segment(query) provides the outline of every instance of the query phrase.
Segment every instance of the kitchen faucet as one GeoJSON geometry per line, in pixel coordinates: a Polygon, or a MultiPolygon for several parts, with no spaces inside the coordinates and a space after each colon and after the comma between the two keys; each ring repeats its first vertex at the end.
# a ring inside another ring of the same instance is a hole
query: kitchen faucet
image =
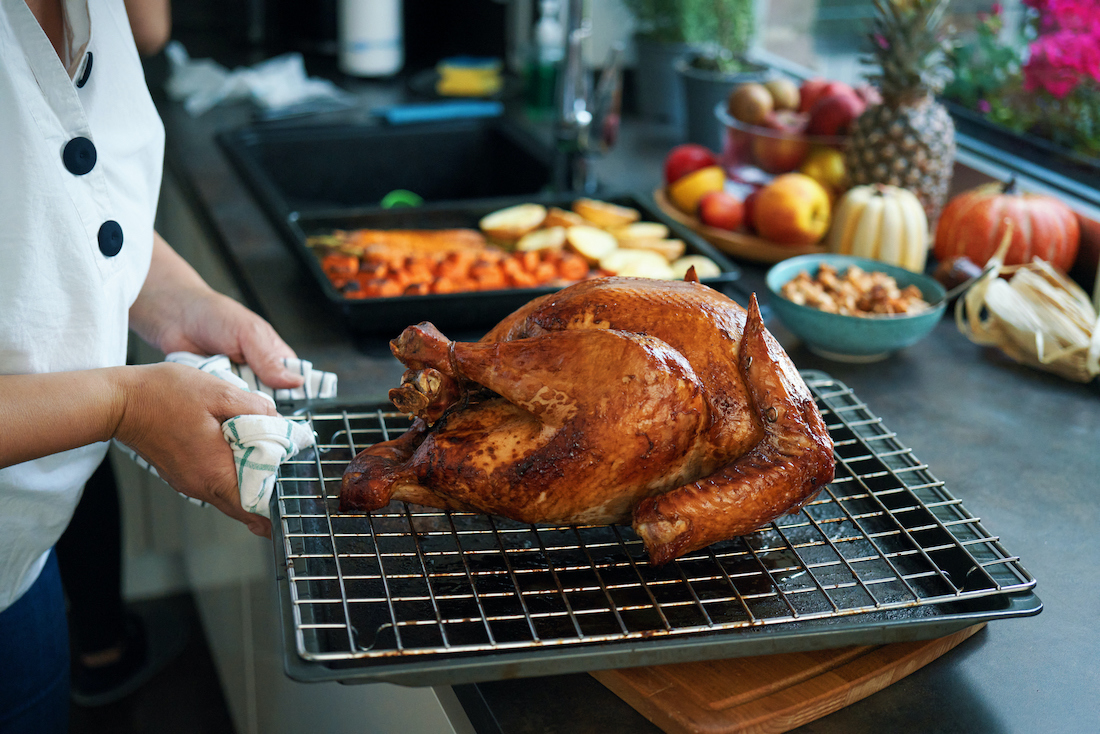
{"type": "Polygon", "coordinates": [[[592,164],[596,157],[605,153],[613,146],[618,134],[621,108],[621,70],[623,47],[620,41],[613,45],[595,88],[591,89],[587,71],[584,63],[582,42],[591,34],[590,20],[584,17],[583,0],[568,0],[566,4],[565,35],[565,53],[557,84],[553,181],[555,190],[594,193],[597,185],[592,164]]]}

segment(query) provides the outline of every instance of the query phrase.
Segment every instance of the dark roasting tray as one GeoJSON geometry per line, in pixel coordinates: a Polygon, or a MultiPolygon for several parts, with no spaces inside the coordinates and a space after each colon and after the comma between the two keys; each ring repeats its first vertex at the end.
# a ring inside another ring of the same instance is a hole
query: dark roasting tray
{"type": "Polygon", "coordinates": [[[300,681],[389,682],[415,686],[444,684],[927,639],[946,635],[980,622],[1039,614],[1034,578],[848,387],[819,371],[804,372],[835,442],[836,478],[809,505],[748,535],[719,543],[658,568],[648,564],[642,543],[627,526],[536,526],[479,514],[443,511],[395,502],[376,512],[336,512],[342,470],[360,449],[403,433],[410,420],[387,406],[306,405],[292,412],[296,419],[311,422],[318,443],[282,467],[273,511],[273,526],[288,675],[300,681]]]}
{"type": "MultiPolygon", "coordinates": [[[[278,229],[333,314],[355,332],[391,338],[407,326],[427,320],[447,330],[487,329],[527,301],[556,289],[550,287],[349,300],[331,284],[305,240],[311,235],[331,233],[334,229],[476,228],[480,217],[503,207],[530,201],[568,208],[577,194],[548,194],[552,166],[547,148],[505,119],[461,120],[394,127],[362,124],[322,125],[257,125],[220,133],[217,141],[278,229]],[[429,203],[415,208],[383,208],[380,201],[393,189],[411,189],[429,203]]],[[[643,220],[666,223],[675,238],[684,240],[689,254],[704,254],[719,264],[722,275],[702,282],[723,291],[741,275],[738,267],[703,238],[661,213],[648,194],[600,191],[594,197],[640,209],[643,220]]]]}
{"type": "MultiPolygon", "coordinates": [[[[288,243],[301,260],[333,311],[341,316],[353,331],[395,335],[406,326],[428,320],[442,329],[488,328],[533,298],[558,289],[553,287],[544,287],[458,293],[352,299],[346,297],[335,288],[321,269],[320,261],[306,243],[309,236],[359,228],[384,229],[419,229],[476,228],[481,217],[504,207],[526,202],[569,208],[578,195],[543,194],[435,204],[413,208],[346,210],[326,212],[294,213],[287,217],[285,227],[288,243]]],[[[720,276],[701,281],[721,291],[740,276],[740,269],[702,238],[667,217],[641,195],[622,193],[598,196],[603,200],[639,209],[644,221],[662,222],[670,228],[671,236],[684,240],[688,254],[705,254],[717,263],[723,272],[720,276]]]]}

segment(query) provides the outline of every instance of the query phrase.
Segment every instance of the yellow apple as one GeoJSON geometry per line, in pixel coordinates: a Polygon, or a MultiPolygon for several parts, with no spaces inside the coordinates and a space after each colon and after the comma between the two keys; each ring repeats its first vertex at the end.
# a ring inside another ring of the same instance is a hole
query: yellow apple
{"type": "Polygon", "coordinates": [[[799,86],[794,81],[787,77],[777,77],[764,83],[773,98],[775,110],[798,110],[800,106],[800,95],[799,86]]]}
{"type": "Polygon", "coordinates": [[[765,238],[779,244],[806,245],[818,242],[828,229],[831,215],[829,195],[822,185],[812,178],[802,173],[788,173],[779,176],[761,190],[754,204],[753,219],[758,233],[765,238]]]}
{"type": "Polygon", "coordinates": [[[726,179],[724,170],[719,166],[715,165],[700,169],[692,172],[675,181],[668,186],[668,197],[676,207],[685,213],[691,215],[696,215],[699,203],[703,196],[713,191],[721,191],[724,187],[726,179]]]}
{"type": "Polygon", "coordinates": [[[847,187],[847,174],[843,153],[838,149],[826,147],[813,149],[800,167],[799,171],[818,181],[829,193],[833,200],[847,187]]]}

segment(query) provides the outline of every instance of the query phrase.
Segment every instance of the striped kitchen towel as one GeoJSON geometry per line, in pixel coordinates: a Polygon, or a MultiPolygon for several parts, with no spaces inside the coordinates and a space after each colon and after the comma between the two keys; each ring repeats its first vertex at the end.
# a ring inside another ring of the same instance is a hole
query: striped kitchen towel
{"type": "MultiPolygon", "coordinates": [[[[270,518],[269,507],[279,466],[302,450],[313,445],[314,434],[307,423],[278,416],[244,415],[231,418],[222,424],[223,435],[233,451],[242,506],[248,511],[270,518]]],[[[173,352],[165,360],[189,365],[225,380],[247,391],[256,392],[273,401],[309,398],[331,398],[336,396],[337,381],[335,373],[313,370],[311,362],[295,359],[283,359],[287,367],[303,375],[305,382],[301,388],[276,390],[258,381],[253,371],[245,365],[236,365],[224,355],[205,357],[185,352],[173,352]]],[[[158,477],[157,469],[127,446],[114,440],[115,445],[141,467],[158,477]]],[[[204,507],[208,503],[180,494],[191,502],[204,507]]]]}
{"type": "Polygon", "coordinates": [[[229,419],[222,424],[222,432],[233,451],[242,506],[247,511],[270,518],[270,503],[276,481],[276,473],[282,463],[313,444],[313,432],[306,423],[275,416],[243,415],[229,419]]]}
{"type": "Polygon", "coordinates": [[[251,391],[263,393],[273,398],[276,402],[309,398],[331,398],[337,395],[337,374],[313,369],[312,363],[306,360],[287,358],[283,359],[284,365],[292,372],[302,375],[305,381],[301,387],[275,389],[259,381],[251,368],[246,365],[233,363],[226,355],[202,356],[187,352],[174,352],[166,355],[166,361],[186,364],[220,377],[251,391]]]}

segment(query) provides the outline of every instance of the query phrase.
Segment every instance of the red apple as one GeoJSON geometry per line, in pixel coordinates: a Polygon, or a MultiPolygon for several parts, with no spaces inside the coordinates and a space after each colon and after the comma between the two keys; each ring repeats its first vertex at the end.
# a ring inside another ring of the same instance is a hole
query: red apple
{"type": "Polygon", "coordinates": [[[857,91],[850,85],[840,81],[833,80],[826,85],[818,99],[838,94],[853,94],[857,91]]]}
{"type": "Polygon", "coordinates": [[[752,156],[757,166],[769,173],[780,173],[790,171],[798,167],[807,156],[810,145],[802,133],[808,122],[808,116],[791,111],[783,111],[771,114],[764,124],[771,132],[752,133],[752,156]]]}
{"type": "Polygon", "coordinates": [[[791,134],[799,134],[804,132],[809,121],[809,115],[790,110],[779,110],[768,115],[761,126],[784,133],[791,134]]]}
{"type": "Polygon", "coordinates": [[[762,189],[757,188],[744,199],[742,203],[744,216],[743,220],[747,229],[754,232],[756,231],[756,227],[754,218],[756,201],[758,201],[760,193],[762,189]]]}
{"type": "Polygon", "coordinates": [[[733,195],[725,191],[715,191],[705,195],[699,202],[699,218],[706,225],[726,230],[736,230],[741,226],[744,220],[744,207],[742,202],[733,195]]]}
{"type": "Polygon", "coordinates": [[[711,150],[701,145],[688,143],[674,147],[666,157],[664,166],[665,184],[670,184],[695,171],[712,166],[717,165],[717,157],[711,150]]]}
{"type": "Polygon", "coordinates": [[[754,215],[758,232],[762,237],[780,244],[812,244],[818,242],[824,235],[830,223],[831,209],[827,191],[815,180],[801,173],[788,173],[779,176],[761,190],[758,200],[754,204],[754,215]]]}
{"type": "Polygon", "coordinates": [[[753,140],[752,151],[755,162],[761,169],[769,173],[783,173],[796,169],[805,159],[809,152],[810,144],[807,139],[800,137],[770,137],[762,135],[756,135],[753,140]]]}
{"type": "Polygon", "coordinates": [[[825,89],[831,82],[827,79],[823,77],[814,77],[803,82],[800,87],[800,99],[799,112],[808,113],[816,102],[821,96],[825,89]]]}
{"type": "Polygon", "coordinates": [[[831,136],[844,135],[853,121],[862,114],[866,107],[866,103],[853,91],[834,94],[820,98],[811,111],[807,131],[810,135],[831,136]]]}

